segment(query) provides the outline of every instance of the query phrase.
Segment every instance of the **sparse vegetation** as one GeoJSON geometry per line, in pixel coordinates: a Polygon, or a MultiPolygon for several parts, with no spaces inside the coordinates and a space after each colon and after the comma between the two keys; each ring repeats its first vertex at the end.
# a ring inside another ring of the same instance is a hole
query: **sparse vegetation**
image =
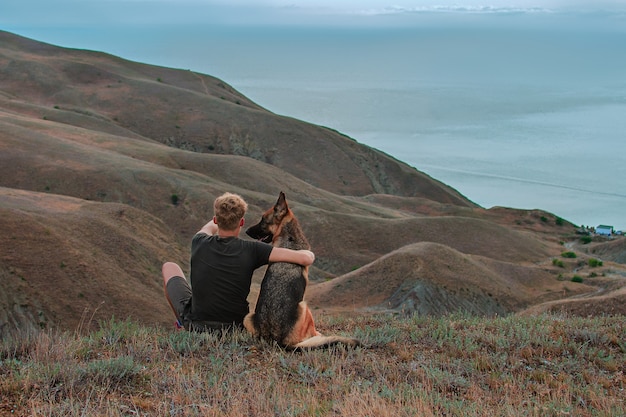
{"type": "Polygon", "coordinates": [[[585,318],[557,316],[480,318],[464,316],[398,318],[366,315],[354,318],[323,316],[318,321],[322,331],[351,333],[362,339],[367,347],[350,350],[336,347],[326,350],[287,352],[271,344],[258,341],[241,331],[226,335],[192,333],[144,327],[128,321],[101,322],[100,329],[90,334],[43,332],[4,338],[0,347],[0,413],[15,415],[73,416],[84,415],[120,416],[124,415],[283,416],[488,416],[618,416],[625,412],[623,389],[626,382],[626,350],[622,336],[626,331],[624,317],[585,318]]]}
{"type": "Polygon", "coordinates": [[[580,239],[583,244],[587,244],[593,241],[591,236],[582,236],[580,239]]]}
{"type": "Polygon", "coordinates": [[[553,258],[552,263],[555,266],[557,266],[561,268],[564,268],[565,266],[563,261],[559,259],[555,258],[553,258]]]}
{"type": "Polygon", "coordinates": [[[577,258],[577,256],[575,252],[569,251],[565,251],[567,252],[564,252],[560,255],[564,258],[577,258]]]}
{"type": "Polygon", "coordinates": [[[594,258],[590,258],[588,261],[588,265],[591,267],[598,267],[603,266],[603,262],[600,260],[594,258]]]}
{"type": "Polygon", "coordinates": [[[444,184],[339,132],[268,112],[229,88],[226,103],[214,99],[221,94],[210,77],[196,86],[194,75],[168,69],[166,83],[153,84],[160,68],[137,72],[137,64],[109,56],[44,45],[1,32],[0,51],[20,66],[20,71],[7,71],[5,112],[0,133],[5,160],[14,162],[3,171],[0,300],[0,415],[114,415],[397,416],[604,416],[624,414],[624,320],[622,242],[598,237],[581,260],[566,260],[557,255],[578,248],[576,229],[556,227],[554,216],[545,212],[502,208],[483,210],[444,184]],[[287,190],[319,256],[311,273],[311,307],[322,332],[360,336],[367,349],[289,353],[240,333],[225,337],[175,332],[160,281],[162,261],[177,260],[188,272],[189,239],[211,212],[210,200],[226,190],[240,193],[251,203],[250,221],[281,187],[287,190]],[[368,316],[337,318],[324,315],[336,307],[361,311],[383,305],[405,313],[455,309],[464,306],[501,314],[495,320],[453,315],[439,319],[368,316]],[[531,311],[567,311],[574,316],[505,317],[528,307],[531,311]],[[598,270],[586,266],[590,256],[601,256],[611,267],[598,270]],[[132,322],[104,321],[113,315],[156,326],[147,328],[132,322]],[[573,273],[583,276],[587,286],[570,283],[573,273]],[[62,122],[45,126],[42,116],[62,122]],[[88,326],[81,324],[96,305],[88,326]],[[105,79],[92,77],[106,67],[105,79]],[[348,280],[341,277],[359,265],[348,280]],[[231,106],[238,97],[245,106],[231,106]],[[17,107],[11,97],[25,100],[17,107]],[[590,279],[594,270],[604,278],[590,279]]]}

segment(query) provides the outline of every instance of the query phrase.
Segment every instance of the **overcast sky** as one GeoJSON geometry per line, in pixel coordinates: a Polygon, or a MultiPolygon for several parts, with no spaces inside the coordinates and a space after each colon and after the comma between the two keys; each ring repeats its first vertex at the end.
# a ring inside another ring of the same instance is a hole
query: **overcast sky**
{"type": "Polygon", "coordinates": [[[61,46],[105,51],[130,59],[154,61],[156,56],[161,64],[167,64],[162,45],[149,56],[148,49],[151,44],[179,42],[169,55],[182,59],[175,49],[185,48],[186,40],[211,36],[225,36],[223,29],[254,30],[278,27],[307,28],[403,28],[445,27],[450,24],[486,28],[490,25],[502,27],[542,28],[557,29],[586,28],[593,30],[626,32],[626,0],[0,0],[0,29],[37,40],[61,46]]]}
{"type": "Polygon", "coordinates": [[[323,21],[328,18],[330,22],[365,20],[370,16],[433,13],[549,13],[557,11],[610,11],[623,14],[626,9],[626,0],[433,0],[150,0],[0,0],[0,28],[9,30],[19,25],[43,25],[47,26],[119,23],[147,24],[189,22],[194,23],[200,21],[243,24],[252,23],[293,23],[297,24],[323,21]]]}

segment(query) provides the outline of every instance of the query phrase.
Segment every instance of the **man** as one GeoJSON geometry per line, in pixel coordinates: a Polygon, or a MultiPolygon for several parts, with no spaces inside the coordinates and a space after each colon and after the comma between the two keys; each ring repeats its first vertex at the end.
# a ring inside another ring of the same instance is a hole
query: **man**
{"type": "Polygon", "coordinates": [[[241,327],[245,316],[250,311],[247,299],[254,270],[271,262],[282,262],[295,263],[304,266],[311,265],[315,259],[313,252],[306,250],[296,250],[274,247],[263,242],[243,240],[238,237],[244,222],[244,216],[247,210],[247,204],[240,195],[226,193],[215,199],[214,205],[214,217],[192,238],[190,285],[186,279],[181,269],[176,263],[168,262],[163,265],[162,271],[164,282],[165,295],[180,324],[187,330],[195,330],[228,329],[234,326],[241,327]]]}

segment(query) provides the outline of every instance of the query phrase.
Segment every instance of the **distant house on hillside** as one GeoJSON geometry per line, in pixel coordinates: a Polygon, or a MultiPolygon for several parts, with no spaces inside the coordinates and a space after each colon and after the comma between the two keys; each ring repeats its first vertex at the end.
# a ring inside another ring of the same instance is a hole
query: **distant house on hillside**
{"type": "Polygon", "coordinates": [[[600,225],[596,227],[596,233],[600,235],[602,235],[611,236],[613,232],[613,227],[608,225],[600,225]]]}

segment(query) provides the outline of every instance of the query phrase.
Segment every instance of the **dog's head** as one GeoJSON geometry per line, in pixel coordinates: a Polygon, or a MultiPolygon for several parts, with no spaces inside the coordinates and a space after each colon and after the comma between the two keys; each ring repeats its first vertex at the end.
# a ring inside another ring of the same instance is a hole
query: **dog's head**
{"type": "Polygon", "coordinates": [[[275,205],[264,213],[263,214],[260,221],[246,230],[246,234],[252,238],[268,243],[272,243],[275,236],[279,235],[282,228],[283,223],[286,219],[290,211],[285,198],[285,194],[281,191],[275,205]]]}

